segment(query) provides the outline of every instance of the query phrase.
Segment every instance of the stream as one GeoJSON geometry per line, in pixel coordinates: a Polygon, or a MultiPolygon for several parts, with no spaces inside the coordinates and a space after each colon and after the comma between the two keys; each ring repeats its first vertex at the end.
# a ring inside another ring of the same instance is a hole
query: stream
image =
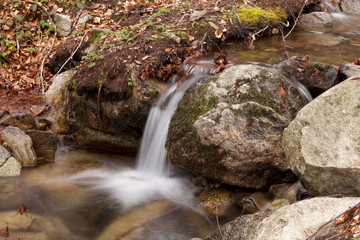
{"type": "MultiPolygon", "coordinates": [[[[173,85],[163,97],[150,115],[138,159],[133,156],[126,156],[113,153],[78,149],[70,149],[62,146],[58,149],[55,162],[40,165],[35,168],[24,168],[20,177],[10,178],[0,178],[0,219],[6,219],[5,224],[9,224],[10,239],[22,238],[27,240],[58,239],[93,240],[113,239],[158,240],[167,239],[182,240],[194,237],[204,237],[216,229],[216,220],[208,217],[196,207],[194,196],[195,188],[188,182],[188,174],[166,164],[166,152],[164,147],[167,131],[167,125],[177,104],[188,87],[184,84],[180,86],[173,85]],[[29,210],[21,216],[16,210],[23,203],[29,210]],[[164,112],[163,108],[171,110],[162,119],[160,125],[153,124],[159,122],[158,115],[164,112]],[[23,222],[18,225],[11,223],[16,219],[23,218],[23,222]],[[153,158],[160,162],[151,162],[153,158]],[[157,126],[160,132],[156,131],[157,126]]],[[[353,62],[360,57],[360,17],[333,12],[334,27],[325,31],[304,30],[296,29],[287,40],[290,55],[302,56],[308,55],[311,61],[317,61],[336,65],[353,62]]],[[[273,64],[285,58],[280,35],[259,38],[254,42],[255,48],[250,50],[245,43],[228,42],[225,49],[229,59],[235,62],[248,61],[261,62],[273,64]]],[[[194,77],[187,82],[196,81],[194,77]]]]}

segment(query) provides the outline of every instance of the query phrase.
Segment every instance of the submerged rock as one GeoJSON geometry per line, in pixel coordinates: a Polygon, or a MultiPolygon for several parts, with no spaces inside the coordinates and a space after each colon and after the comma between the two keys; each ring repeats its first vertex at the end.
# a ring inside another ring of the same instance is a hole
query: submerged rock
{"type": "Polygon", "coordinates": [[[335,194],[360,195],[360,180],[358,176],[360,175],[360,140],[359,136],[360,128],[359,122],[360,122],[360,77],[353,77],[337,85],[319,96],[300,111],[295,119],[284,132],[283,145],[287,160],[292,170],[300,177],[301,181],[310,192],[315,195],[331,195],[335,194]]]}
{"type": "Polygon", "coordinates": [[[257,188],[266,188],[275,183],[286,182],[294,180],[294,176],[286,163],[284,153],[281,147],[282,131],[294,117],[296,113],[304,104],[301,100],[297,89],[282,75],[272,68],[250,65],[239,65],[227,69],[216,77],[200,81],[190,88],[179,104],[178,108],[170,124],[167,145],[169,161],[185,167],[194,173],[225,183],[242,187],[257,188]]]}
{"type": "MultiPolygon", "coordinates": [[[[356,204],[360,201],[360,198],[313,198],[307,200],[301,201],[291,205],[285,205],[273,211],[267,212],[262,212],[250,215],[242,216],[222,226],[221,228],[223,236],[228,236],[228,240],[298,240],[302,240],[306,239],[314,232],[325,222],[337,215],[345,211],[350,207],[356,204]]],[[[222,239],[218,231],[205,239],[210,240],[222,239]]]]}
{"type": "Polygon", "coordinates": [[[199,196],[198,199],[200,205],[209,215],[223,217],[227,214],[227,212],[232,205],[233,205],[235,201],[234,197],[234,193],[228,190],[219,188],[220,189],[211,189],[203,191],[199,196]]]}
{"type": "Polygon", "coordinates": [[[1,230],[8,225],[10,235],[10,239],[15,238],[43,240],[53,239],[62,240],[72,239],[76,240],[80,239],[76,236],[72,235],[68,229],[64,225],[61,221],[53,216],[49,218],[32,213],[28,213],[28,216],[19,214],[15,211],[7,211],[5,212],[0,212],[0,218],[2,221],[1,230]]]}
{"type": "Polygon", "coordinates": [[[1,133],[3,139],[7,142],[11,149],[14,157],[19,161],[20,161],[22,166],[26,167],[30,167],[38,165],[37,164],[37,157],[33,148],[33,143],[30,137],[23,132],[23,131],[16,127],[6,127],[1,133]]]}

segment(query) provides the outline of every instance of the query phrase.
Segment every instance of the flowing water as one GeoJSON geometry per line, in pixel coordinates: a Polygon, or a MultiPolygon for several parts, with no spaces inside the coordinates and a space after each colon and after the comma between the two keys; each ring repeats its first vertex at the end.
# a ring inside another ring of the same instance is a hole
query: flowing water
{"type": "MultiPolygon", "coordinates": [[[[167,164],[165,145],[168,125],[178,103],[189,86],[203,76],[213,73],[211,66],[213,62],[201,58],[195,64],[191,64],[191,60],[184,65],[184,73],[174,77],[173,83],[160,99],[149,115],[140,150],[134,166],[135,157],[95,151],[61,148],[54,163],[43,164],[35,168],[24,169],[20,177],[12,178],[0,178],[0,211],[1,227],[9,223],[10,239],[79,239],[130,239],[134,240],[153,239],[168,239],[181,240],[196,236],[203,237],[216,228],[216,224],[208,220],[197,208],[194,198],[195,189],[187,179],[186,173],[180,172],[167,164]],[[21,203],[30,208],[27,216],[18,214],[16,210],[21,203]],[[181,78],[181,84],[174,83],[181,78]]],[[[328,31],[310,30],[297,30],[287,39],[287,45],[291,46],[290,54],[300,56],[308,55],[311,61],[318,61],[332,64],[349,63],[360,57],[360,53],[357,49],[360,45],[360,18],[340,13],[332,13],[334,20],[334,27],[328,31]]],[[[234,42],[227,44],[226,49],[229,58],[235,62],[253,61],[267,63],[275,63],[284,58],[280,35],[255,40],[255,49],[249,49],[245,43],[234,42]]]]}

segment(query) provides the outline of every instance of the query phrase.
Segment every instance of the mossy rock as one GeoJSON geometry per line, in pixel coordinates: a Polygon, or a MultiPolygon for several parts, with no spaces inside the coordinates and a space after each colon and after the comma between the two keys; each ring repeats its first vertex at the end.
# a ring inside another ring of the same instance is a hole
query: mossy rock
{"type": "Polygon", "coordinates": [[[193,173],[228,184],[244,187],[257,188],[266,188],[275,183],[292,181],[294,177],[285,160],[283,151],[281,147],[282,131],[295,116],[297,112],[304,104],[296,87],[281,74],[272,68],[250,65],[239,65],[227,69],[222,73],[215,77],[200,81],[190,88],[179,104],[178,108],[170,124],[167,145],[169,160],[188,169],[193,173]]]}

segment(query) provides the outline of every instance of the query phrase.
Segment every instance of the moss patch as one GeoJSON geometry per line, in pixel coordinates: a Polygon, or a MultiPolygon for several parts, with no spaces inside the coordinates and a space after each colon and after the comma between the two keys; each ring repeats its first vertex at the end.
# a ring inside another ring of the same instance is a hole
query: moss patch
{"type": "Polygon", "coordinates": [[[216,106],[217,102],[216,98],[212,98],[206,102],[205,95],[211,79],[207,79],[199,82],[192,87],[188,91],[181,101],[173,118],[170,125],[166,147],[168,150],[168,157],[170,161],[185,167],[195,173],[200,173],[204,176],[210,178],[216,173],[215,175],[224,173],[224,168],[217,163],[224,157],[218,152],[219,146],[208,146],[202,145],[193,126],[193,125],[197,118],[216,106]],[[192,159],[196,159],[196,161],[192,161],[192,159]]]}
{"type": "Polygon", "coordinates": [[[271,26],[278,24],[279,21],[283,21],[286,20],[287,16],[286,12],[281,10],[273,9],[264,9],[250,6],[246,6],[244,7],[236,8],[234,13],[230,13],[229,15],[235,23],[235,21],[240,21],[240,25],[244,27],[264,27],[268,25],[271,26]]]}

